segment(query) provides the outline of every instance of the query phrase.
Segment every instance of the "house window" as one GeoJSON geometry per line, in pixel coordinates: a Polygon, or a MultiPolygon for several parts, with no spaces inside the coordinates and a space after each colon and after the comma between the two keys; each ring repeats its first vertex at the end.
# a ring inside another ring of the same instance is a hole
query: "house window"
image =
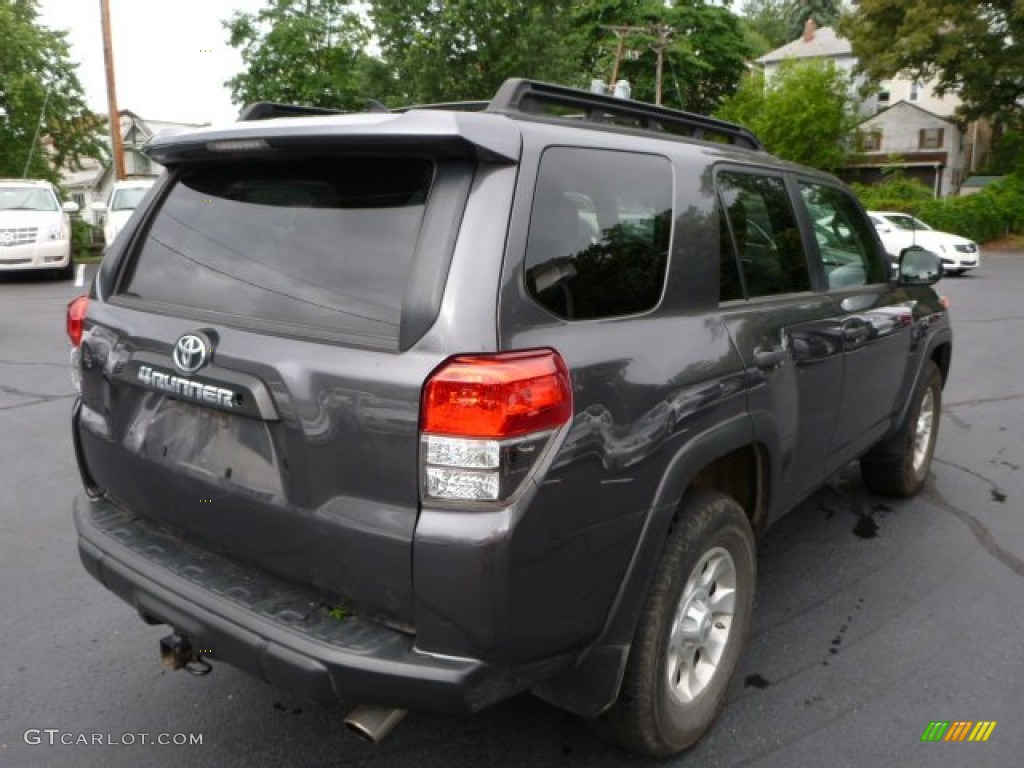
{"type": "Polygon", "coordinates": [[[930,129],[921,129],[919,132],[919,148],[923,150],[930,150],[939,149],[943,146],[944,134],[944,129],[940,128],[932,128],[930,129]]]}
{"type": "Polygon", "coordinates": [[[881,150],[882,138],[882,131],[876,127],[860,133],[860,142],[861,150],[865,152],[873,152],[881,150]]]}
{"type": "Polygon", "coordinates": [[[881,86],[877,96],[877,104],[880,109],[889,106],[891,98],[891,93],[888,83],[881,86]]]}
{"type": "Polygon", "coordinates": [[[79,211],[84,211],[85,207],[85,197],[83,193],[76,192],[71,194],[72,199],[79,207],[79,211]]]}
{"type": "Polygon", "coordinates": [[[921,86],[918,81],[914,81],[911,85],[909,97],[909,101],[913,103],[920,100],[921,92],[921,86]]]}

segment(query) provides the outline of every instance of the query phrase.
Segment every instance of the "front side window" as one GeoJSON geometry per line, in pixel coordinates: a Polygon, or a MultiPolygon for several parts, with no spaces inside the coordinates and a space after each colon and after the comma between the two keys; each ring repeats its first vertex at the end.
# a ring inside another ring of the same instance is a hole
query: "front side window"
{"type": "Polygon", "coordinates": [[[368,343],[388,346],[397,344],[403,297],[435,168],[431,160],[407,158],[316,158],[213,165],[181,173],[156,215],[119,290],[122,296],[208,312],[367,338],[368,343]]]}
{"type": "Polygon", "coordinates": [[[887,277],[883,262],[877,258],[875,242],[871,225],[848,194],[838,188],[816,183],[801,181],[799,187],[811,219],[818,246],[818,253],[831,289],[885,282],[887,277]]]}
{"type": "MultiPolygon", "coordinates": [[[[726,217],[735,256],[739,263],[747,298],[806,291],[810,291],[810,277],[799,228],[782,178],[740,172],[726,171],[718,174],[717,183],[720,202],[726,217]]],[[[722,259],[728,258],[728,249],[723,248],[722,259]]],[[[723,278],[723,293],[729,285],[723,278]]]]}
{"type": "Polygon", "coordinates": [[[672,170],[665,157],[580,148],[554,147],[543,152],[530,219],[526,260],[526,283],[528,292],[541,305],[562,319],[580,320],[621,316],[649,311],[659,303],[665,282],[671,234],[672,212],[672,170]]]}
{"type": "Polygon", "coordinates": [[[930,230],[931,227],[912,216],[905,214],[888,214],[885,219],[898,229],[906,231],[915,231],[930,230]]]}

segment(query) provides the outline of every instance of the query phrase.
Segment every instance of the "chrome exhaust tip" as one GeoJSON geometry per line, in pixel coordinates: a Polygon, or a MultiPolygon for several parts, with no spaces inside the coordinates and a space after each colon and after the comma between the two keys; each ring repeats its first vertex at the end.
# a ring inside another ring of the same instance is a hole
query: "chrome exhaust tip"
{"type": "Polygon", "coordinates": [[[358,705],[346,717],[344,722],[347,728],[363,739],[374,744],[378,744],[388,736],[407,714],[407,710],[373,705],[358,705]]]}

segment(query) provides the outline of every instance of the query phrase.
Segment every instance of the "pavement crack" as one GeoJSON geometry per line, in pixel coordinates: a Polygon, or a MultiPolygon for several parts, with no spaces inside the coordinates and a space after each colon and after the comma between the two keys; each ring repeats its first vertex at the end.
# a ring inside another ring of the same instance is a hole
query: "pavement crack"
{"type": "Polygon", "coordinates": [[[950,513],[963,522],[978,542],[988,553],[1018,576],[1024,579],[1024,560],[1000,546],[986,526],[970,513],[954,505],[941,496],[937,490],[930,488],[922,495],[931,502],[950,513]]]}
{"type": "MultiPolygon", "coordinates": [[[[0,412],[20,409],[36,405],[48,403],[59,400],[66,400],[76,397],[74,393],[62,395],[48,395],[44,396],[32,395],[33,399],[26,402],[10,405],[0,406],[0,412]]],[[[0,390],[5,390],[1,386],[0,390]]]]}
{"type": "Polygon", "coordinates": [[[1015,401],[1024,399],[1024,394],[1017,394],[998,397],[986,398],[956,402],[947,402],[943,404],[943,411],[950,409],[971,407],[993,403],[998,403],[1015,401]]]}
{"type": "Polygon", "coordinates": [[[0,384],[0,393],[32,400],[49,400],[69,396],[65,394],[48,394],[30,391],[4,384],[0,384]]]}
{"type": "Polygon", "coordinates": [[[952,462],[934,457],[933,462],[955,469],[970,475],[980,480],[989,486],[994,496],[1001,495],[1005,501],[1006,497],[997,483],[986,476],[974,470],[962,465],[952,462]]]}
{"type": "Polygon", "coordinates": [[[67,362],[60,363],[35,361],[20,361],[0,359],[0,365],[7,365],[17,367],[44,367],[67,368],[67,362]]]}

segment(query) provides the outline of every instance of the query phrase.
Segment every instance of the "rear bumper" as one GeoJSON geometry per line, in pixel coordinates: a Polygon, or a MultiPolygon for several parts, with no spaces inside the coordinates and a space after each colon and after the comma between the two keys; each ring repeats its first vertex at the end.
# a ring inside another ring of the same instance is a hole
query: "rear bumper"
{"type": "Polygon", "coordinates": [[[80,494],[74,502],[74,517],[79,535],[79,552],[86,569],[102,584],[133,606],[147,622],[168,624],[191,640],[193,647],[203,649],[206,659],[224,661],[280,688],[322,703],[371,703],[416,710],[457,713],[475,711],[523,691],[569,666],[573,658],[556,658],[514,667],[499,667],[472,659],[436,656],[417,652],[413,636],[359,617],[331,618],[330,607],[318,596],[261,571],[238,564],[191,543],[107,501],[80,494]]]}

